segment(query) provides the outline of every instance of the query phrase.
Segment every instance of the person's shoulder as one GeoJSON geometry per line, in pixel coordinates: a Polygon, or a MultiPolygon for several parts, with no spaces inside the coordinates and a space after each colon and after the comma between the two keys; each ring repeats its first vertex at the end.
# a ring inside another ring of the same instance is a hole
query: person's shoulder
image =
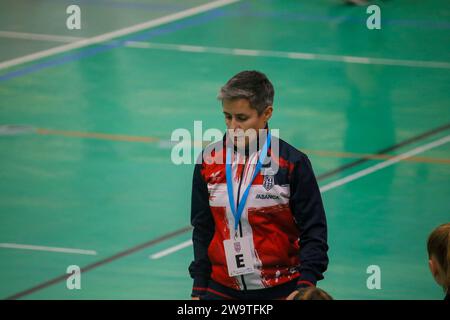
{"type": "Polygon", "coordinates": [[[273,138],[277,139],[279,144],[279,153],[281,158],[283,158],[292,163],[300,163],[305,161],[309,161],[307,154],[292,145],[284,140],[278,137],[273,138]]]}
{"type": "Polygon", "coordinates": [[[196,164],[199,165],[203,166],[212,161],[213,160],[209,158],[213,158],[215,157],[220,153],[219,157],[220,156],[222,156],[224,145],[223,139],[213,142],[212,142],[207,145],[203,148],[201,152],[198,156],[196,160],[196,164]],[[205,160],[207,160],[206,162],[205,164],[205,160]]]}

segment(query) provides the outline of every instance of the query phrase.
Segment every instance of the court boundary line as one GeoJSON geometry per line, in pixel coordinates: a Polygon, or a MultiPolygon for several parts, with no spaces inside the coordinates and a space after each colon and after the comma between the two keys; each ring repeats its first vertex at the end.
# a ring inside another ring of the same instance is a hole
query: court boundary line
{"type": "Polygon", "coordinates": [[[189,28],[204,25],[227,15],[227,11],[219,8],[213,10],[185,19],[164,25],[159,27],[128,35],[128,36],[83,48],[38,61],[35,63],[31,63],[9,70],[5,73],[0,75],[0,82],[2,82],[38,72],[44,69],[52,68],[60,66],[84,59],[92,58],[100,54],[106,53],[114,49],[123,48],[126,40],[136,40],[147,41],[155,37],[159,37],[165,35],[189,28]]]}
{"type": "Polygon", "coordinates": [[[191,246],[193,244],[192,240],[188,240],[171,247],[156,253],[149,256],[149,258],[155,260],[155,259],[159,259],[170,254],[180,250],[187,247],[191,246]]]}
{"type": "Polygon", "coordinates": [[[393,66],[425,68],[450,69],[450,63],[443,61],[430,61],[402,59],[380,58],[372,57],[326,54],[321,54],[301,52],[266,50],[254,49],[232,48],[204,46],[195,45],[177,44],[160,43],[132,41],[126,41],[124,46],[139,49],[150,49],[171,51],[197,53],[204,53],[228,55],[239,56],[266,57],[300,60],[321,61],[360,64],[393,66]]]}
{"type": "MultiPolygon", "coordinates": [[[[101,260],[88,265],[80,269],[81,274],[100,266],[118,259],[129,255],[133,253],[156,244],[181,234],[183,234],[192,228],[189,226],[177,230],[161,236],[157,238],[135,246],[108,257],[101,260]]],[[[15,300],[45,288],[62,281],[66,280],[72,274],[64,274],[49,280],[31,288],[12,295],[4,299],[6,300],[15,300]]]]}
{"type": "Polygon", "coordinates": [[[62,42],[67,43],[74,42],[86,39],[86,37],[67,36],[47,34],[36,33],[20,32],[12,31],[0,30],[0,38],[4,38],[24,40],[42,41],[53,42],[62,42]]]}
{"type": "MultiPolygon", "coordinates": [[[[171,142],[156,137],[148,136],[138,136],[119,134],[112,134],[96,132],[71,131],[65,130],[60,130],[41,128],[33,128],[31,129],[35,134],[42,135],[57,136],[73,138],[82,138],[103,140],[121,142],[157,143],[171,142]]],[[[324,150],[316,150],[299,148],[301,151],[310,155],[314,155],[326,157],[341,158],[351,158],[375,160],[384,160],[394,158],[396,155],[384,154],[358,153],[352,152],[344,152],[324,150]]],[[[427,157],[410,157],[404,161],[410,162],[421,163],[450,164],[450,160],[448,159],[433,158],[427,157]]],[[[194,146],[205,146],[200,142],[204,141],[192,141],[194,146]]]]}
{"type": "Polygon", "coordinates": [[[97,255],[97,252],[94,250],[90,250],[71,248],[55,247],[36,245],[29,245],[13,243],[0,243],[0,248],[13,249],[28,250],[43,251],[50,252],[67,253],[76,254],[93,255],[97,255]]]}
{"type": "MultiPolygon", "coordinates": [[[[226,55],[280,58],[298,60],[304,60],[347,63],[409,67],[446,69],[450,69],[450,63],[443,61],[434,61],[384,58],[327,54],[321,54],[290,51],[268,50],[253,49],[231,48],[193,45],[160,43],[136,41],[125,41],[125,47],[141,49],[149,49],[173,51],[181,52],[219,54],[226,55]]],[[[73,43],[90,39],[85,37],[62,36],[58,35],[5,31],[0,30],[0,37],[38,41],[45,41],[73,43]]]]}
{"type": "Polygon", "coordinates": [[[420,153],[422,153],[450,142],[450,135],[446,136],[434,141],[400,154],[392,158],[359,171],[354,173],[350,175],[329,183],[319,189],[322,194],[328,191],[353,181],[395,164],[405,159],[420,153]]]}
{"type": "MultiPolygon", "coordinates": [[[[419,141],[444,131],[450,129],[450,122],[448,124],[435,128],[418,135],[405,140],[392,146],[385,148],[374,153],[378,155],[385,154],[392,151],[419,141]]],[[[349,169],[371,160],[373,160],[367,157],[363,157],[363,158],[338,167],[330,171],[320,175],[317,178],[318,181],[325,179],[345,170],[349,169]]]]}
{"type": "MultiPolygon", "coordinates": [[[[153,245],[180,235],[192,230],[192,226],[189,225],[170,233],[161,236],[157,238],[123,251],[82,268],[81,267],[81,272],[86,272],[100,266],[118,259],[145,248],[147,248],[153,245]]],[[[380,151],[377,153],[383,153],[394,150],[412,143],[417,142],[435,134],[439,133],[450,128],[450,123],[430,130],[387,148],[380,151]]],[[[23,291],[21,291],[6,298],[6,300],[13,300],[18,299],[50,286],[66,279],[70,275],[64,274],[23,291]]],[[[361,159],[340,167],[322,175],[317,177],[318,182],[330,176],[370,160],[371,159],[361,159]]]]}
{"type": "Polygon", "coordinates": [[[109,32],[63,45],[48,49],[5,61],[0,63],[0,70],[9,68],[26,63],[69,51],[100,43],[141,31],[146,30],[199,14],[231,4],[239,2],[241,0],[217,0],[205,4],[157,18],[128,27],[109,32]]]}

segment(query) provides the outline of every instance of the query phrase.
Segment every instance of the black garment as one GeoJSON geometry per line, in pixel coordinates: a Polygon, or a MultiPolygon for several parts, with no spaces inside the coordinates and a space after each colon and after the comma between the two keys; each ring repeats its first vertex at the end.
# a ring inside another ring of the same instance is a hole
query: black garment
{"type": "Polygon", "coordinates": [[[247,291],[236,290],[226,287],[210,279],[205,294],[199,297],[202,300],[276,300],[285,299],[296,289],[297,285],[297,278],[289,282],[278,286],[270,287],[265,289],[253,290],[245,290],[247,291]]]}

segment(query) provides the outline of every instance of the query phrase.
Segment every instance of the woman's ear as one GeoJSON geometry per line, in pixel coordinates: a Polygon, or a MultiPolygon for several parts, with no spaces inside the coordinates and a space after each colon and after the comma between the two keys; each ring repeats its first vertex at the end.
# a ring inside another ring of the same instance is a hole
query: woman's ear
{"type": "Polygon", "coordinates": [[[441,270],[439,265],[437,261],[432,257],[429,260],[429,267],[433,277],[438,284],[442,286],[444,282],[443,279],[441,270]]]}
{"type": "Polygon", "coordinates": [[[264,111],[264,114],[263,112],[265,122],[267,123],[270,118],[271,118],[273,110],[273,107],[272,106],[268,106],[264,111]]]}
{"type": "Polygon", "coordinates": [[[430,271],[434,278],[436,278],[437,272],[434,262],[431,258],[428,261],[428,263],[430,271]]]}

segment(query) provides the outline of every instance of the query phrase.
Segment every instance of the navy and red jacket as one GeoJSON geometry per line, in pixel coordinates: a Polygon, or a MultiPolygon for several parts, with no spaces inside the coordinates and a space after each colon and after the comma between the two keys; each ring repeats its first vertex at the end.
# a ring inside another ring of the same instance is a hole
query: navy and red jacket
{"type": "MultiPolygon", "coordinates": [[[[225,255],[223,241],[232,238],[234,231],[234,217],[230,208],[227,187],[225,163],[226,155],[225,138],[210,147],[207,156],[203,157],[206,149],[202,151],[201,160],[197,161],[193,176],[191,214],[191,222],[193,230],[194,261],[190,264],[189,273],[194,280],[192,296],[201,296],[207,292],[210,279],[226,287],[236,290],[261,290],[297,280],[297,288],[315,285],[317,281],[322,279],[328,264],[327,223],[321,196],[311,164],[307,156],[281,139],[272,136],[272,142],[267,154],[266,164],[253,181],[239,225],[239,236],[250,236],[253,241],[252,253],[255,273],[234,277],[229,277],[225,255]],[[276,173],[270,172],[269,168],[276,168],[276,173]],[[212,161],[213,157],[223,161],[212,161]]],[[[262,147],[258,147],[253,153],[239,151],[234,148],[232,158],[233,193],[237,208],[239,200],[252,177],[262,147]]]]}

